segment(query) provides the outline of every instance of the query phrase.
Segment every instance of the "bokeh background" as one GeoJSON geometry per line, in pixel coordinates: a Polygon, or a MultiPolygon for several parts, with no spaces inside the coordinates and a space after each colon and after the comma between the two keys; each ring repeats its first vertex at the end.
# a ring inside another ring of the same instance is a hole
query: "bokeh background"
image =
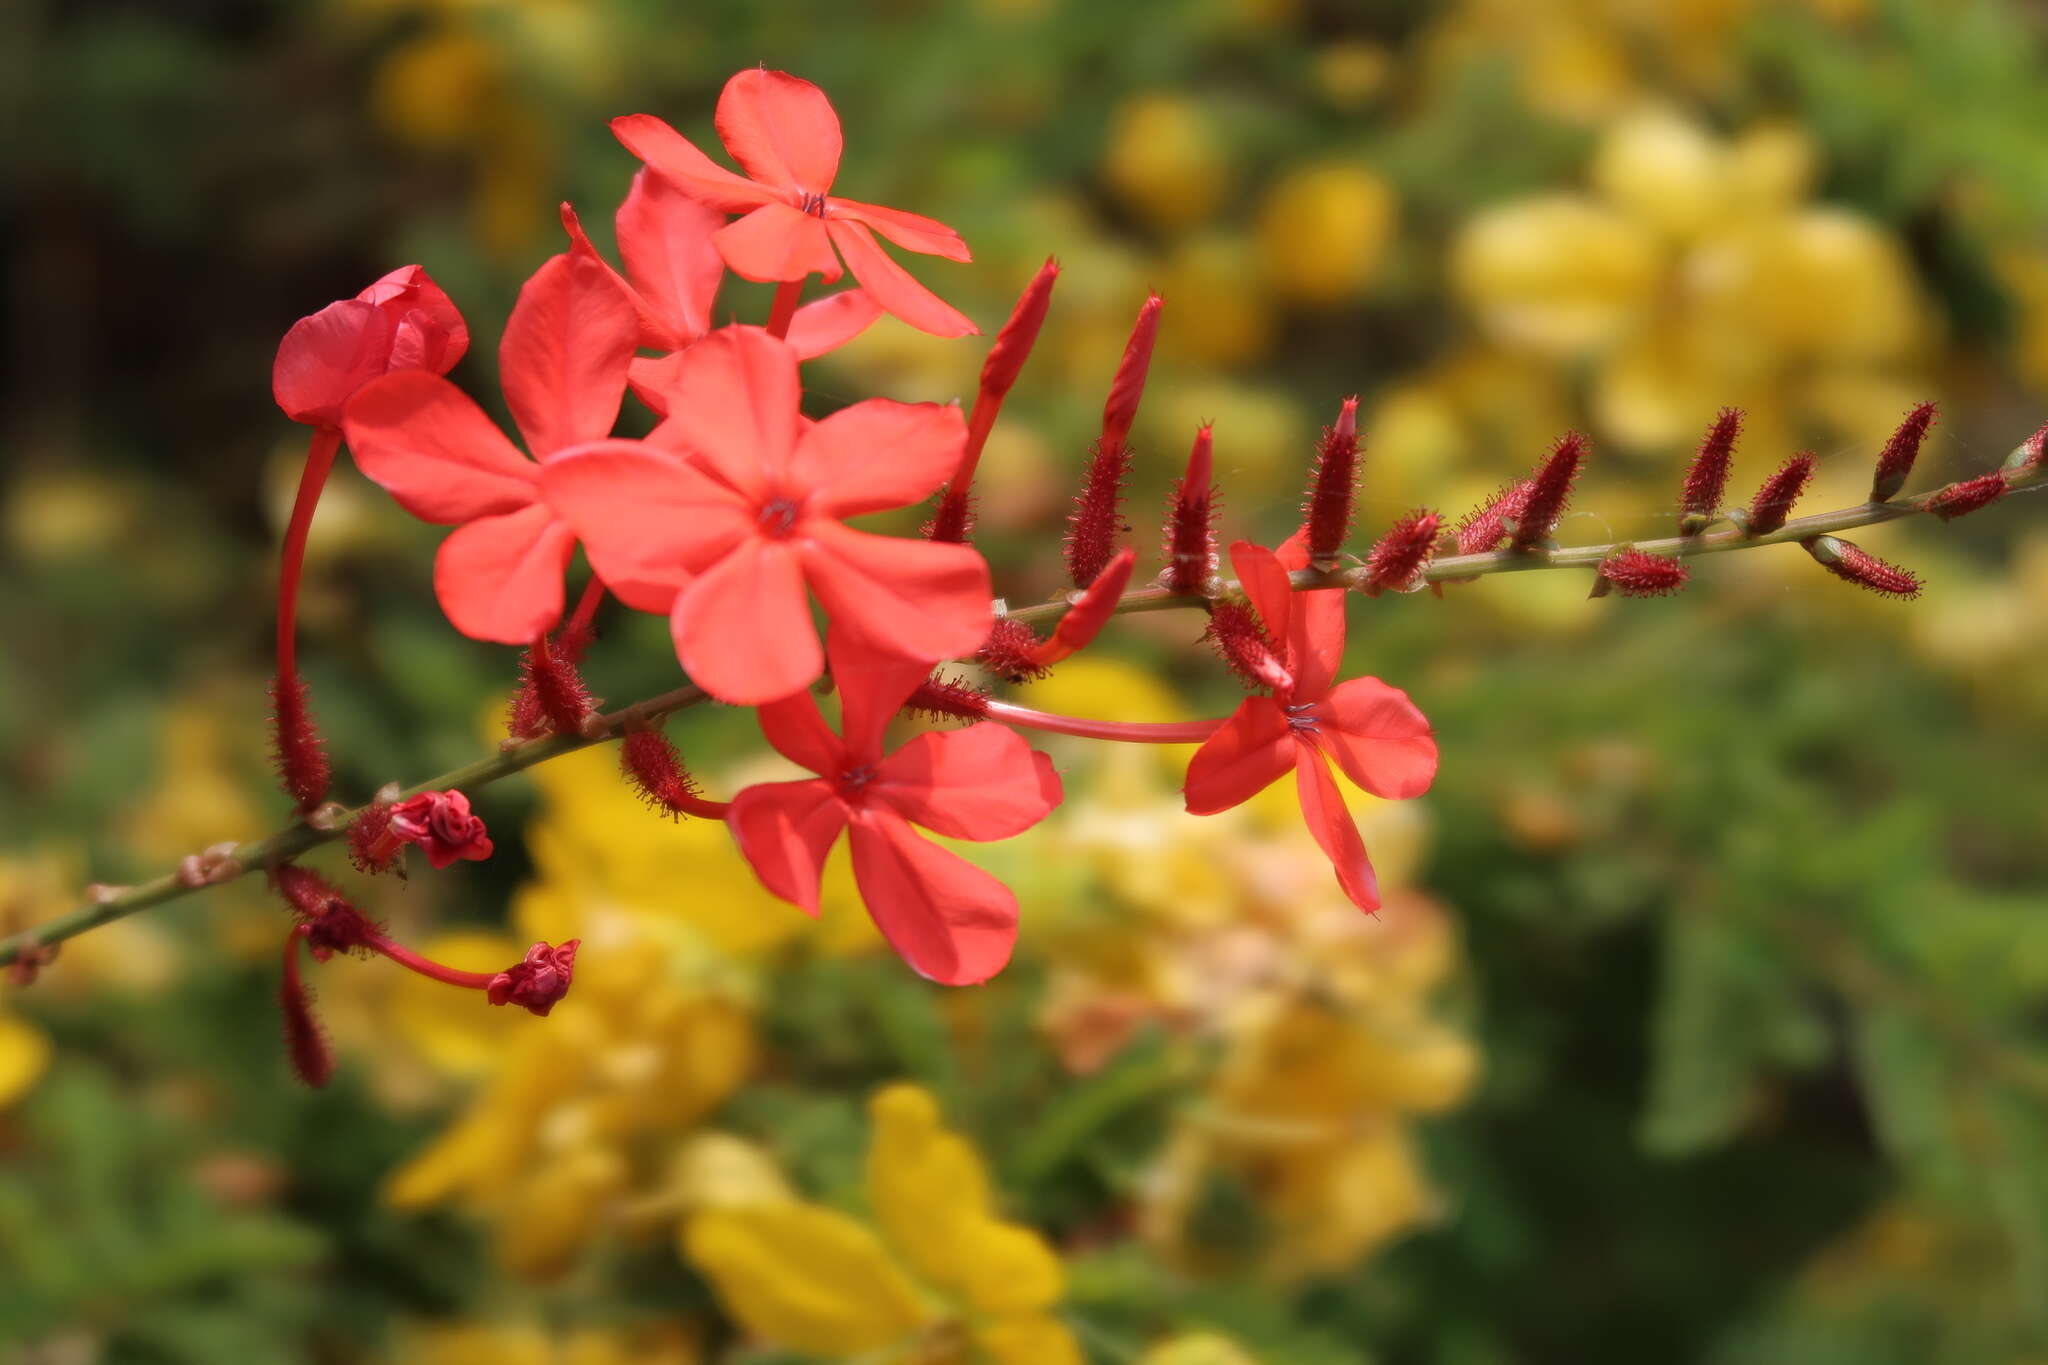
{"type": "MultiPolygon", "coordinates": [[[[366,907],[449,959],[498,966],[534,937],[586,939],[576,994],[543,1023],[353,960],[319,969],[320,1005],[344,1060],[325,1093],[290,1083],[273,1012],[281,916],[254,879],[88,936],[29,989],[0,987],[0,1359],[16,1365],[110,1362],[943,1362],[1049,1360],[1047,1313],[1102,1365],[1611,1362],[2023,1365],[2048,1359],[2048,531],[2041,499],[2021,496],[1955,526],[1884,527],[1859,539],[1928,577],[1916,603],[1858,594],[1789,549],[1711,558],[1677,601],[1588,601],[1585,575],[1536,572],[1353,605],[1350,667],[1408,687],[1436,722],[1446,759],[1426,800],[1357,807],[1390,895],[1374,921],[1347,908],[1285,800],[1198,822],[1179,813],[1177,754],[1058,743],[1070,803],[1031,836],[985,850],[1026,908],[1018,961],[985,990],[926,986],[877,944],[842,876],[819,926],[760,893],[717,826],[666,823],[638,807],[597,752],[481,793],[498,857],[366,891],[366,907]],[[693,1223],[761,1205],[786,1212],[744,1285],[708,1281],[683,1248],[693,1223]],[[1038,1231],[1065,1265],[1056,1304],[1005,1298],[1002,1217],[1038,1231]],[[906,1158],[935,1120],[969,1144],[906,1158]]],[[[1285,534],[1318,428],[1356,391],[1369,438],[1360,540],[1416,504],[1457,514],[1576,424],[1597,446],[1567,541],[1666,535],[1688,447],[1722,403],[1748,409],[1737,495],[1799,446],[1822,456],[1813,509],[1859,501],[1874,447],[1912,400],[1944,404],[1919,486],[1994,466],[2048,411],[2048,18],[2021,0],[1588,0],[742,3],[738,0],[17,0],[0,11],[0,225],[7,267],[0,477],[0,914],[11,928],[286,814],[264,768],[272,561],[304,439],[268,402],[269,355],[289,322],[405,261],[426,263],[480,338],[455,378],[496,404],[492,341],[523,276],[561,245],[554,205],[572,198],[600,238],[634,168],[604,119],[644,109],[703,139],[724,76],[760,62],[817,80],[846,122],[845,190],[957,225],[977,263],[912,267],[990,330],[1046,253],[1064,263],[1051,321],[984,463],[985,545],[1013,602],[1057,588],[1056,532],[1125,330],[1148,285],[1168,297],[1129,513],[1143,546],[1196,424],[1213,419],[1229,534],[1285,534]]],[[[349,793],[450,768],[493,742],[514,659],[454,636],[430,598],[432,533],[344,469],[314,526],[303,652],[349,793]]],[[[1136,617],[1029,695],[1046,708],[1145,720],[1221,714],[1235,694],[1183,613],[1136,617]]],[[[970,395],[982,343],[936,341],[888,321],[811,372],[818,401],[970,395]]],[[[611,610],[589,672],[615,702],[673,685],[661,623],[611,610]]],[[[716,793],[769,769],[743,716],[710,709],[670,729],[716,793]]],[[[721,311],[756,318],[766,300],[731,286],[721,311]]]]}

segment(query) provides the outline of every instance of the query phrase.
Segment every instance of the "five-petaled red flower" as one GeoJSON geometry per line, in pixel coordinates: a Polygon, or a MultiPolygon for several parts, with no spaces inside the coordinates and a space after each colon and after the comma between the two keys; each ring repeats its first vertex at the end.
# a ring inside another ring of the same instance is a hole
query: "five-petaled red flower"
{"type": "Polygon", "coordinates": [[[595,570],[622,601],[639,610],[668,613],[679,659],[692,680],[722,701],[753,706],[789,696],[819,677],[824,660],[806,598],[806,586],[821,601],[837,632],[867,649],[930,661],[972,653],[990,629],[991,593],[987,563],[970,547],[853,531],[843,518],[914,504],[942,486],[957,461],[966,433],[957,407],[866,399],[812,424],[800,416],[797,354],[758,327],[727,327],[691,347],[680,359],[673,413],[644,443],[613,442],[549,461],[540,480],[549,500],[582,539],[595,570]]]}
{"type": "Polygon", "coordinates": [[[296,322],[281,341],[273,366],[273,391],[276,402],[291,420],[318,427],[337,427],[345,404],[361,386],[386,373],[410,369],[445,375],[464,355],[469,341],[467,326],[454,304],[419,265],[409,265],[390,272],[352,298],[338,301],[296,322]]]}
{"type": "MultiPolygon", "coordinates": [[[[388,375],[365,386],[346,407],[342,426],[360,469],[426,522],[458,526],[444,541],[436,558],[435,591],[449,619],[466,636],[500,643],[527,644],[559,619],[563,602],[562,576],[575,545],[575,535],[539,495],[541,464],[521,454],[468,395],[438,375],[416,371],[388,375]]],[[[523,287],[500,343],[499,366],[505,397],[529,451],[543,463],[608,435],[619,411],[639,328],[633,306],[608,269],[589,255],[566,253],[549,259],[523,287]]]]}
{"type": "MultiPolygon", "coordinates": [[[[725,222],[724,214],[689,196],[667,179],[643,167],[613,220],[625,273],[612,272],[633,303],[640,326],[639,347],[669,354],[633,358],[628,379],[636,395],[659,415],[666,416],[676,354],[709,332],[714,301],[726,269],[711,237],[725,222]]],[[[796,309],[786,337],[802,359],[810,359],[836,348],[866,328],[882,311],[865,291],[852,287],[796,309]]],[[[570,205],[562,205],[562,217],[574,251],[604,263],[570,205]]]]}
{"type": "Polygon", "coordinates": [[[1061,784],[1048,759],[1011,730],[986,721],[958,731],[924,733],[885,756],[882,740],[887,723],[926,676],[927,664],[869,653],[834,632],[831,644],[834,677],[842,699],[841,733],[833,733],[808,692],[758,709],[760,724],[769,744],[819,777],[748,787],[733,800],[727,826],[767,889],[816,915],[822,866],[842,830],[849,831],[854,876],[872,918],[898,953],[920,974],[946,985],[972,984],[988,979],[1007,963],[1014,943],[1018,910],[1014,893],[987,872],[916,834],[913,824],[950,838],[984,841],[1013,837],[1038,822],[1062,800],[1061,784]]]}
{"type": "Polygon", "coordinates": [[[1291,592],[1287,573],[1308,566],[1306,545],[1297,536],[1276,553],[1243,541],[1231,545],[1232,566],[1270,636],[1281,645],[1289,684],[1247,699],[1191,759],[1185,786],[1186,809],[1196,815],[1213,814],[1245,802],[1293,769],[1308,829],[1331,861],[1344,892],[1361,910],[1379,908],[1376,878],[1363,843],[1325,761],[1332,758],[1350,780],[1368,792],[1391,800],[1414,797],[1429,789],[1439,760],[1428,722],[1405,693],[1369,676],[1330,686],[1342,659],[1345,639],[1344,589],[1291,592]]]}
{"type": "Polygon", "coordinates": [[[729,79],[717,105],[716,126],[722,143],[747,174],[744,178],[717,165],[662,120],[642,113],[613,119],[612,130],[627,149],[699,200],[723,212],[745,215],[716,232],[712,239],[725,261],[737,274],[754,281],[799,281],[816,272],[829,284],[841,275],[840,257],[876,303],[908,324],[941,337],[974,334],[974,324],[911,277],[875,240],[876,231],[907,250],[962,262],[972,259],[961,237],[946,225],[919,215],[828,195],[839,166],[843,142],[839,121],[826,95],[811,83],[782,72],[751,68],[729,79]]]}
{"type": "Polygon", "coordinates": [[[467,795],[457,790],[425,792],[391,806],[385,824],[387,836],[401,843],[416,843],[426,854],[432,867],[442,870],[458,860],[485,860],[494,852],[484,821],[473,813],[467,795]]]}

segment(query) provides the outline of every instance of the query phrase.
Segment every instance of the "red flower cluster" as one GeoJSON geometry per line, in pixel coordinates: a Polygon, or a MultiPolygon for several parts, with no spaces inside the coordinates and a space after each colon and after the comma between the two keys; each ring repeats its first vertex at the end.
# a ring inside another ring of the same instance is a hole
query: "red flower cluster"
{"type": "MultiPolygon", "coordinates": [[[[845,833],[858,886],[879,928],[913,969],[947,985],[984,981],[1009,961],[1019,909],[1008,887],[920,832],[977,842],[1012,837],[1043,819],[1063,798],[1054,765],[1011,727],[1143,742],[1205,741],[1188,771],[1188,809],[1211,814],[1294,770],[1305,817],[1352,901],[1378,906],[1372,871],[1328,764],[1380,797],[1411,797],[1429,786],[1437,761],[1427,722],[1404,694],[1373,678],[1335,681],[1344,641],[1344,591],[1293,593],[1287,571],[1334,564],[1352,513],[1358,447],[1353,399],[1323,445],[1304,536],[1275,553],[1242,542],[1231,550],[1248,602],[1215,581],[1213,433],[1202,429],[1168,520],[1165,585],[1210,607],[1212,636],[1261,692],[1228,720],[1145,727],[1045,715],[932,675],[942,662],[981,660],[997,677],[1039,676],[1090,644],[1125,600],[1138,561],[1118,506],[1162,305],[1148,297],[1111,386],[1068,552],[1075,587],[1048,637],[1000,611],[968,514],[976,456],[1046,317],[1057,265],[1040,269],[995,342],[970,422],[956,406],[866,398],[814,419],[805,415],[802,367],[885,312],[941,336],[975,329],[882,252],[876,232],[910,251],[968,260],[962,240],[940,222],[831,195],[840,155],[840,125],[821,91],[791,75],[758,69],[733,77],[718,105],[718,135],[746,175],[725,171],[661,121],[639,114],[613,123],[620,140],[645,161],[615,219],[623,270],[606,262],[564,205],[569,245],[526,281],[498,347],[498,375],[523,451],[444,373],[460,350],[460,319],[415,271],[406,294],[334,305],[314,334],[386,337],[376,365],[334,340],[312,363],[293,347],[291,410],[337,427],[364,472],[422,520],[452,527],[436,558],[434,591],[458,631],[526,649],[513,737],[624,731],[622,773],[663,814],[723,820],[765,887],[814,912],[826,852],[845,833]],[[717,701],[755,708],[766,742],[816,776],[747,788],[728,803],[702,796],[672,744],[638,717],[602,719],[575,671],[604,595],[667,619],[679,666],[717,701]],[[780,285],[766,327],[713,324],[714,300],[726,271],[780,285]],[[944,490],[941,514],[925,537],[881,535],[850,520],[919,505],[944,490]],[[906,709],[969,724],[891,744],[886,729],[906,709]],[[658,420],[643,440],[612,435],[629,390],[658,420]],[[563,578],[580,543],[593,577],[567,623],[563,578]],[[861,285],[798,307],[806,279],[836,280],[845,266],[861,285]],[[809,690],[824,677],[839,695],[836,727],[809,690]]],[[[279,882],[298,913],[291,944],[358,947],[543,1015],[568,987],[576,945],[536,945],[520,963],[490,976],[439,967],[392,942],[324,884],[282,868],[279,882]]],[[[463,793],[446,791],[370,805],[350,838],[359,868],[378,871],[414,842],[435,868],[491,855],[492,843],[463,793]]],[[[1430,514],[1383,560],[1377,587],[1408,590],[1428,558],[1439,522],[1430,514]]],[[[287,1029],[303,1074],[329,1070],[288,950],[287,1029]]]]}

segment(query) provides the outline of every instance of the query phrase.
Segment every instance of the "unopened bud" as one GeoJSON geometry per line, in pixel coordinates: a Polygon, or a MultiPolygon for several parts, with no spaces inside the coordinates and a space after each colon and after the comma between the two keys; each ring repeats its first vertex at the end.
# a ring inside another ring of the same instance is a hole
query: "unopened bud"
{"type": "Polygon", "coordinates": [[[1909,476],[1927,433],[1935,421],[1937,410],[1935,403],[1923,402],[1911,408],[1882,448],[1875,467],[1870,502],[1886,502],[1897,494],[1909,476]]]}
{"type": "Polygon", "coordinates": [[[1801,544],[1815,560],[1838,578],[1884,595],[1911,598],[1921,592],[1921,583],[1914,574],[1875,557],[1849,541],[1832,536],[1819,536],[1803,540],[1801,544]]]}

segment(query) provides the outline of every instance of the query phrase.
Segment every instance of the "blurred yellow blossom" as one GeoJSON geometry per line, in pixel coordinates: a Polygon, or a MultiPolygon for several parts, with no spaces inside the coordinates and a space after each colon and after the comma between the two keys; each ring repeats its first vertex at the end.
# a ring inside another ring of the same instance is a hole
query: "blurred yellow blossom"
{"type": "Polygon", "coordinates": [[[900,1083],[876,1093],[870,1104],[873,1134],[866,1165],[867,1196],[880,1231],[824,1205],[776,1200],[704,1210],[689,1221],[683,1235],[684,1253],[711,1281],[722,1303],[750,1332],[766,1341],[839,1360],[882,1351],[933,1365],[960,1365],[984,1357],[1001,1365],[1081,1365],[1082,1355],[1070,1332],[1049,1314],[1065,1288],[1058,1257],[1036,1232],[998,1217],[985,1166],[971,1144],[941,1126],[938,1105],[926,1091],[900,1083]]]}
{"type": "Polygon", "coordinates": [[[1206,218],[1219,207],[1234,178],[1216,119],[1193,99],[1180,93],[1155,92],[1130,96],[1114,111],[1103,155],[1102,172],[1110,188],[1125,202],[1161,227],[1183,227],[1206,218]]]}
{"type": "Polygon", "coordinates": [[[591,1327],[560,1331],[537,1324],[462,1323],[456,1325],[414,1328],[402,1335],[397,1350],[386,1358],[388,1365],[696,1365],[702,1358],[691,1336],[680,1326],[666,1325],[634,1330],[591,1327]]]}
{"type": "Polygon", "coordinates": [[[1154,1345],[1139,1360],[1139,1365],[1258,1365],[1257,1360],[1229,1338],[1210,1332],[1198,1332],[1175,1337],[1154,1345]]]}
{"type": "Polygon", "coordinates": [[[1279,292],[1302,303],[1327,306],[1353,298],[1371,281],[1395,228],[1396,200],[1386,183],[1364,166],[1348,161],[1331,161],[1291,167],[1268,188],[1258,211],[1259,235],[1266,272],[1279,292]]]}

